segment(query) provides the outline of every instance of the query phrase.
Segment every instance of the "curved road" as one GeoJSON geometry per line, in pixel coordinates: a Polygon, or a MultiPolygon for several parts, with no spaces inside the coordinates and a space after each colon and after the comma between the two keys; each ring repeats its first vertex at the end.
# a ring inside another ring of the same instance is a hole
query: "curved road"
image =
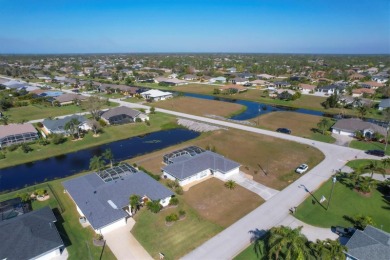
{"type": "MultiPolygon", "coordinates": [[[[335,172],[343,167],[347,161],[357,158],[378,159],[376,157],[365,154],[364,151],[311,140],[299,137],[261,129],[229,122],[162,109],[155,109],[157,111],[181,117],[242,130],[270,136],[313,146],[322,151],[325,156],[324,160],[308,172],[253,211],[236,222],[182,258],[185,259],[230,259],[236,255],[250,244],[250,235],[248,232],[252,230],[267,230],[282,223],[288,219],[289,215],[289,209],[298,205],[309,195],[308,191],[314,191],[324,182],[328,180],[335,172]]],[[[148,109],[148,106],[126,102],[116,99],[111,99],[111,101],[116,102],[123,106],[148,109]]]]}

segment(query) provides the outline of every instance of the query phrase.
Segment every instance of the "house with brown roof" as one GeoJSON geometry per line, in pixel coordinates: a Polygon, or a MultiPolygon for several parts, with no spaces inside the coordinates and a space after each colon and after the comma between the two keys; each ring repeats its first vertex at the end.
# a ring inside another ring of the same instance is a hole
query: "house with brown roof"
{"type": "Polygon", "coordinates": [[[300,83],[298,86],[299,90],[304,94],[309,94],[310,92],[314,92],[316,88],[316,86],[314,85],[300,83]]]}
{"type": "Polygon", "coordinates": [[[354,80],[360,80],[364,78],[365,78],[365,76],[361,74],[357,73],[355,73],[351,75],[350,74],[349,79],[354,80]]]}
{"type": "Polygon", "coordinates": [[[247,91],[247,88],[246,88],[241,85],[233,84],[229,84],[231,85],[221,86],[220,85],[219,90],[222,92],[228,92],[230,91],[232,93],[236,92],[238,93],[242,92],[247,91]]]}
{"type": "Polygon", "coordinates": [[[32,124],[28,123],[24,124],[17,124],[1,125],[0,128],[0,148],[3,148],[14,144],[18,144],[30,142],[34,141],[38,139],[39,139],[38,132],[32,124]]]}
{"type": "Polygon", "coordinates": [[[74,104],[74,103],[78,104],[82,101],[86,100],[87,98],[88,97],[79,94],[67,93],[53,98],[52,102],[53,106],[57,101],[60,106],[74,104]]]}
{"type": "Polygon", "coordinates": [[[376,82],[377,81],[370,81],[366,82],[362,82],[361,85],[360,83],[361,87],[365,88],[374,89],[374,90],[380,87],[383,87],[384,85],[384,84],[376,82]]]}
{"type": "Polygon", "coordinates": [[[359,88],[357,89],[353,89],[352,92],[352,97],[359,97],[363,96],[363,94],[371,95],[375,94],[375,90],[366,88],[359,88]]]}
{"type": "Polygon", "coordinates": [[[137,118],[140,118],[142,121],[149,120],[149,117],[146,115],[137,110],[132,109],[128,107],[122,106],[114,108],[113,108],[106,111],[101,114],[101,118],[109,124],[123,124],[133,122],[135,122],[137,118]]]}

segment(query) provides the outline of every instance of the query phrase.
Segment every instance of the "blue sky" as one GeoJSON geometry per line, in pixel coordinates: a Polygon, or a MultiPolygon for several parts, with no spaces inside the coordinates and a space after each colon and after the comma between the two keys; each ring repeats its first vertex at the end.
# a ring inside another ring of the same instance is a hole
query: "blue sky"
{"type": "Polygon", "coordinates": [[[61,0],[41,1],[0,0],[0,53],[73,53],[124,52],[248,52],[271,53],[359,53],[363,54],[390,53],[390,1],[386,0],[259,0],[255,1],[239,0],[234,1],[224,0],[195,0],[167,1],[141,0],[137,1],[95,0],[61,0]]]}

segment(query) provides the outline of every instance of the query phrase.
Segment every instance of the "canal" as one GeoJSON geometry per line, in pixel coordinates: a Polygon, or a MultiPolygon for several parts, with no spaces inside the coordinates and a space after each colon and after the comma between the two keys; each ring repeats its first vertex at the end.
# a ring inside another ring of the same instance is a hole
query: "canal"
{"type": "Polygon", "coordinates": [[[89,163],[91,158],[96,155],[101,155],[107,149],[111,149],[114,157],[114,161],[121,161],[171,146],[196,138],[201,134],[197,132],[179,128],[155,132],[141,136],[134,137],[74,152],[46,159],[11,167],[0,169],[0,192],[18,189],[53,179],[66,177],[89,169],[89,163]]]}

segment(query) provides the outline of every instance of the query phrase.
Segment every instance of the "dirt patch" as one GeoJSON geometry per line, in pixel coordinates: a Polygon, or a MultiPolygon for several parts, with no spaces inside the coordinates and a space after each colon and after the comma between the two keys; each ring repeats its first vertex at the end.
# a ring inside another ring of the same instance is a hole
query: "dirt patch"
{"type": "Polygon", "coordinates": [[[202,116],[208,114],[212,114],[220,116],[227,117],[244,109],[245,107],[241,105],[232,103],[201,99],[197,98],[185,97],[176,97],[174,98],[154,103],[156,107],[176,111],[196,115],[202,116]]]}
{"type": "Polygon", "coordinates": [[[230,190],[225,187],[223,182],[215,178],[210,179],[191,187],[189,191],[185,192],[183,196],[185,201],[193,208],[197,211],[198,214],[207,220],[224,227],[228,226],[235,222],[256,208],[264,202],[264,200],[254,193],[247,190],[237,185],[234,190],[230,190]]]}

